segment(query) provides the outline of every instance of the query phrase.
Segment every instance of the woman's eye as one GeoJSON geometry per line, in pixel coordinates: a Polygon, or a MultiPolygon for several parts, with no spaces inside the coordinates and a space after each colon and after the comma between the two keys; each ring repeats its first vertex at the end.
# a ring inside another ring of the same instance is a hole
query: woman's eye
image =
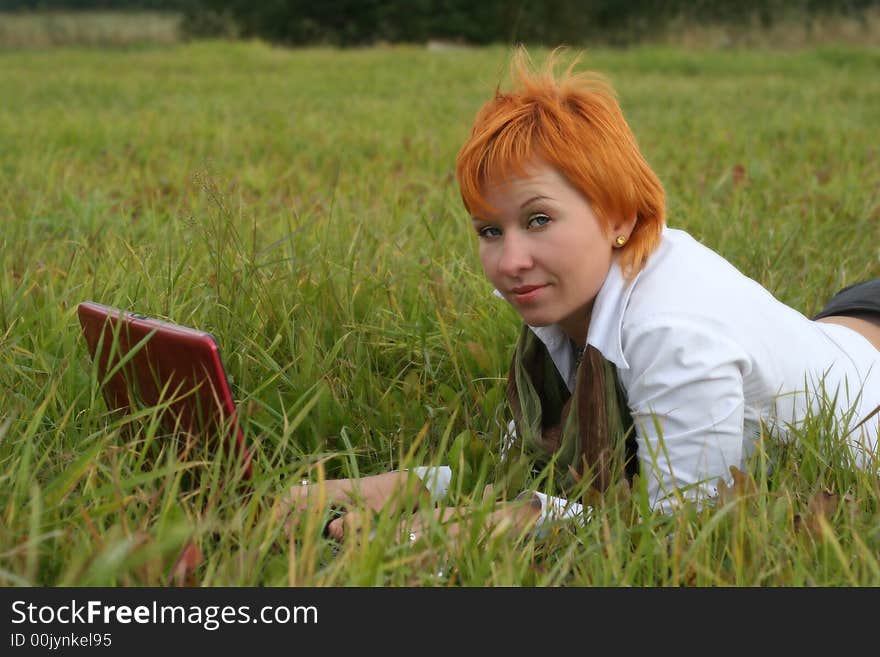
{"type": "Polygon", "coordinates": [[[531,227],[541,227],[546,225],[551,222],[551,218],[545,214],[536,214],[529,217],[528,226],[531,227]]]}
{"type": "Polygon", "coordinates": [[[485,226],[477,230],[477,233],[480,238],[486,239],[496,237],[501,235],[501,231],[497,227],[491,226],[485,226]]]}

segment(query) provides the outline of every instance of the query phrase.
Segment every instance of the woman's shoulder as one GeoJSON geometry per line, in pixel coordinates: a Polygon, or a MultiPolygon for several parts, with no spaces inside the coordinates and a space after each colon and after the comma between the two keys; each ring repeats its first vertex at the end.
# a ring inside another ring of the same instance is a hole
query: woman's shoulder
{"type": "Polygon", "coordinates": [[[627,363],[633,357],[632,350],[638,345],[660,350],[673,349],[677,346],[696,351],[701,345],[712,351],[720,350],[738,358],[753,352],[755,343],[766,339],[766,327],[775,325],[791,327],[794,321],[793,315],[804,318],[780,302],[758,283],[745,275],[723,257],[684,231],[666,228],[660,246],[633,282],[620,323],[620,348],[627,363]],[[760,339],[763,326],[765,337],[760,339]]]}
{"type": "Polygon", "coordinates": [[[652,316],[724,318],[747,309],[756,304],[762,304],[773,298],[765,288],[744,274],[722,256],[683,230],[665,227],[660,245],[648,260],[645,267],[633,281],[624,317],[624,321],[644,321],[652,316]]]}
{"type": "Polygon", "coordinates": [[[665,277],[678,276],[682,283],[691,282],[696,284],[720,277],[726,276],[745,277],[737,268],[720,254],[685,230],[666,227],[663,231],[659,247],[649,258],[644,271],[649,278],[659,276],[665,277]]]}
{"type": "Polygon", "coordinates": [[[610,276],[595,302],[588,340],[619,367],[628,368],[631,359],[649,352],[677,353],[683,350],[723,351],[726,359],[741,358],[754,351],[756,343],[766,339],[767,327],[777,325],[789,329],[806,318],[777,300],[759,284],[745,275],[720,255],[684,231],[666,227],[659,246],[639,273],[629,281],[616,272],[610,276]]]}

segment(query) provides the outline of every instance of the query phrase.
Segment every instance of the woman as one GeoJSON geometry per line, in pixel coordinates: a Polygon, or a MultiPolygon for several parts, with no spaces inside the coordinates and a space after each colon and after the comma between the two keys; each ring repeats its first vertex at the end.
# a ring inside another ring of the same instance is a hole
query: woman
{"type": "MultiPolygon", "coordinates": [[[[569,70],[555,80],[552,57],[544,72],[532,73],[522,50],[512,60],[516,90],[495,94],[478,113],[471,135],[458,154],[457,177],[463,201],[478,237],[481,264],[497,295],[511,304],[524,321],[508,377],[508,399],[515,418],[504,451],[508,464],[522,457],[553,465],[552,485],[568,491],[585,481],[600,491],[637,466],[646,482],[651,504],[663,510],[715,496],[719,481],[730,483],[731,466],[741,468],[762,434],[782,439],[836,396],[837,429],[860,467],[876,469],[880,398],[880,279],[849,288],[834,297],[815,321],[777,301],[771,294],[685,232],[666,227],[664,189],[642,156],[610,88],[598,77],[569,70]]],[[[435,501],[444,496],[452,473],[449,466],[322,483],[320,494],[331,502],[344,503],[355,494],[376,512],[408,486],[424,487],[435,501]]],[[[581,518],[582,506],[538,492],[527,505],[500,506],[486,521],[493,526],[510,521],[519,528],[564,517],[581,518]]],[[[292,487],[287,503],[300,511],[315,503],[315,484],[292,487]]],[[[347,514],[329,524],[330,533],[338,538],[364,520],[360,514],[347,514]]]]}

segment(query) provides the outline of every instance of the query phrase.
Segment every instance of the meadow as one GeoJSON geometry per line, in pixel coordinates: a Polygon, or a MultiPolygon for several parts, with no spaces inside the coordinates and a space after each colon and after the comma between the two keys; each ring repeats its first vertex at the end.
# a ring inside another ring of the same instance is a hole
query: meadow
{"type": "MultiPolygon", "coordinates": [[[[377,516],[374,541],[336,543],[321,536],[322,518],[310,516],[288,535],[276,497],[303,477],[351,476],[446,460],[457,436],[496,450],[507,418],[503,402],[505,374],[519,322],[512,310],[493,296],[476,258],[476,240],[455,188],[454,160],[476,110],[505,78],[508,49],[394,47],[286,50],[255,42],[199,42],[112,49],[71,48],[0,52],[0,562],[1,585],[401,586],[880,586],[880,482],[849,467],[825,416],[815,417],[785,448],[766,440],[747,472],[714,504],[664,515],[650,511],[639,489],[618,488],[595,502],[593,520],[582,527],[561,526],[542,538],[470,535],[453,545],[439,526],[415,546],[398,540],[398,519],[377,516]],[[221,346],[248,439],[256,453],[254,482],[242,487],[221,459],[179,458],[148,413],[125,422],[109,417],[78,326],[76,305],[91,300],[211,331],[221,346]]],[[[880,50],[841,44],[800,49],[680,49],[656,45],[624,50],[589,49],[582,62],[611,80],[640,145],[667,188],[670,226],[685,229],[807,316],[843,286],[880,273],[880,50]]],[[[462,483],[456,501],[472,497],[462,483]]]]}

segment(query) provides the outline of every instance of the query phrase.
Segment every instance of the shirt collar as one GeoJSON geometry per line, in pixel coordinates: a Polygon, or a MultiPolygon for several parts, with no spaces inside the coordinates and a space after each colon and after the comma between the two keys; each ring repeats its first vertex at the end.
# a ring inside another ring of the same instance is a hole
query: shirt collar
{"type": "Polygon", "coordinates": [[[619,252],[614,252],[611,266],[604,282],[594,301],[586,343],[593,346],[607,359],[620,369],[629,369],[629,365],[623,354],[621,334],[624,314],[635,283],[642,271],[629,280],[625,279],[620,264],[619,252]]]}

